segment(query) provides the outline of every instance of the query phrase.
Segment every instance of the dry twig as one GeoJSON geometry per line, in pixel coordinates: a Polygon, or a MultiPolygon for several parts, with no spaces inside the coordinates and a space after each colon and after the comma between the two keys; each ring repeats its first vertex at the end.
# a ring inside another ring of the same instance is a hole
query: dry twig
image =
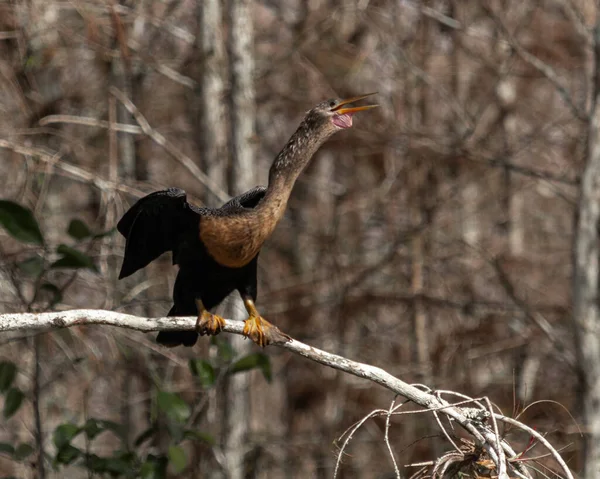
{"type": "Polygon", "coordinates": [[[589,116],[584,107],[576,104],[570,91],[565,87],[556,70],[526,49],[513,37],[498,15],[492,9],[487,6],[481,6],[494,22],[506,38],[509,45],[518,54],[520,58],[539,72],[551,83],[573,115],[580,120],[586,122],[589,120],[589,116]]]}
{"type": "Polygon", "coordinates": [[[114,87],[110,87],[110,93],[115,96],[134,117],[145,134],[162,147],[169,153],[187,169],[212,193],[221,201],[225,201],[229,200],[229,195],[207,175],[186,155],[170,142],[160,133],[151,127],[148,121],[141,113],[130,99],[122,92],[114,87]]]}
{"type": "Polygon", "coordinates": [[[118,190],[136,197],[144,196],[144,193],[130,186],[119,183],[115,184],[109,181],[104,180],[97,175],[78,166],[56,158],[56,154],[43,149],[28,146],[9,140],[0,139],[0,148],[5,148],[20,154],[34,157],[48,164],[52,164],[55,168],[55,171],[59,170],[67,177],[93,185],[102,191],[109,191],[118,190]]]}

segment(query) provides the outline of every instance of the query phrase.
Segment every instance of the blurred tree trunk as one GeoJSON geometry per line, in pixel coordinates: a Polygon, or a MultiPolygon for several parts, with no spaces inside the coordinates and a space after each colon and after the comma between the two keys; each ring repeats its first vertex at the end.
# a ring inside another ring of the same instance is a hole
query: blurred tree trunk
{"type": "MultiPolygon", "coordinates": [[[[254,148],[255,124],[255,94],[253,78],[254,70],[253,45],[253,29],[251,13],[251,0],[230,0],[228,15],[230,30],[228,45],[231,92],[230,112],[232,161],[229,178],[229,194],[237,195],[253,187],[256,183],[255,175],[256,165],[254,148]]],[[[232,375],[228,382],[224,429],[224,450],[226,459],[228,478],[233,479],[243,479],[245,475],[251,412],[250,407],[250,390],[252,373],[232,375]]],[[[229,339],[238,358],[249,354],[253,348],[253,343],[240,336],[234,336],[229,339]]],[[[244,320],[248,317],[244,308],[236,307],[230,311],[230,318],[244,320]]],[[[237,297],[235,305],[239,304],[237,297]]]]}
{"type": "MultiPolygon", "coordinates": [[[[199,3],[198,11],[199,15],[199,32],[197,38],[198,46],[202,63],[202,72],[200,84],[200,107],[199,136],[201,140],[200,148],[202,165],[205,173],[219,185],[225,185],[228,160],[227,138],[225,96],[225,77],[226,55],[222,29],[222,9],[220,0],[206,0],[199,3]]],[[[205,202],[215,201],[211,194],[207,193],[203,198],[205,202]]]]}
{"type": "MultiPolygon", "coordinates": [[[[147,163],[137,161],[135,137],[133,135],[109,130],[108,135],[109,179],[115,186],[120,181],[148,181],[147,163]]],[[[114,34],[113,49],[121,53],[112,59],[110,73],[110,82],[136,105],[137,101],[134,95],[139,91],[139,85],[134,85],[134,74],[127,44],[130,32],[113,6],[111,6],[111,16],[114,34]]],[[[131,406],[134,384],[130,370],[124,370],[120,380],[121,394],[123,399],[120,411],[120,418],[123,425],[123,440],[128,451],[131,445],[131,432],[134,428],[131,406]]],[[[118,265],[115,258],[101,263],[102,273],[108,279],[107,285],[106,308],[112,308],[116,298],[118,265]]],[[[113,96],[108,93],[108,117],[110,123],[134,124],[133,115],[113,96]]],[[[113,227],[118,219],[117,205],[114,200],[116,192],[114,189],[110,194],[103,193],[106,206],[105,228],[113,227]]],[[[116,243],[121,240],[114,235],[110,235],[102,240],[101,257],[112,258],[110,252],[116,250],[116,243]]],[[[143,35],[143,14],[136,21],[138,35],[143,35]]],[[[153,308],[146,306],[143,310],[151,316],[153,308]]],[[[144,9],[146,2],[141,2],[140,9],[144,9]]]]}
{"type": "MultiPolygon", "coordinates": [[[[201,68],[199,104],[195,110],[199,112],[197,140],[200,148],[202,169],[214,182],[225,189],[228,158],[227,135],[228,130],[225,101],[226,55],[222,24],[221,0],[206,0],[197,3],[198,21],[197,47],[200,54],[201,68]]],[[[223,432],[222,426],[227,402],[223,397],[221,388],[213,388],[209,393],[209,404],[206,419],[209,428],[218,438],[223,432]]],[[[210,479],[220,479],[227,476],[221,470],[227,466],[220,461],[221,469],[215,468],[214,461],[203,454],[197,449],[199,460],[198,469],[210,479]]],[[[203,201],[209,206],[217,207],[214,196],[207,191],[203,196],[203,201]]],[[[211,347],[210,355],[214,357],[216,348],[211,347]]]]}
{"type": "MultiPolygon", "coordinates": [[[[412,236],[410,245],[411,265],[410,291],[414,298],[412,314],[413,329],[415,349],[414,354],[423,381],[428,384],[431,379],[431,369],[429,349],[430,333],[428,326],[428,314],[422,299],[426,286],[425,267],[427,260],[427,230],[421,230],[412,236]]],[[[417,165],[411,175],[409,186],[413,200],[413,205],[410,212],[412,225],[421,225],[426,219],[425,203],[427,196],[433,194],[430,190],[428,170],[429,165],[423,162],[421,158],[416,158],[417,165]]],[[[408,91],[411,114],[410,119],[410,127],[412,131],[427,131],[429,120],[427,98],[428,87],[421,78],[415,75],[413,88],[408,91]]],[[[427,18],[421,17],[417,35],[420,40],[415,52],[422,69],[427,72],[430,53],[428,38],[430,34],[429,22],[427,18]]]]}
{"type": "MultiPolygon", "coordinates": [[[[459,216],[461,237],[464,243],[471,246],[477,246],[481,236],[481,227],[479,214],[480,183],[472,179],[464,167],[458,166],[456,174],[462,183],[460,194],[461,198],[459,216]]],[[[461,40],[459,31],[452,28],[450,35],[452,42],[450,65],[451,74],[450,79],[450,90],[453,96],[460,104],[464,104],[467,93],[466,81],[460,76],[465,70],[460,44],[461,40]]],[[[453,140],[455,147],[460,147],[463,133],[459,124],[450,116],[448,123],[448,130],[453,140]]],[[[453,0],[449,5],[448,15],[452,18],[457,18],[459,0],[453,0]]]]}
{"type": "Polygon", "coordinates": [[[229,41],[229,58],[231,85],[231,116],[232,164],[229,185],[231,195],[238,195],[256,185],[256,166],[254,145],[255,129],[255,92],[254,85],[253,28],[251,14],[251,0],[231,0],[229,8],[229,23],[231,30],[229,41]]]}
{"type": "Polygon", "coordinates": [[[600,477],[600,336],[598,332],[600,324],[599,296],[598,292],[599,258],[600,253],[598,229],[600,214],[600,14],[597,18],[594,34],[592,69],[592,92],[591,117],[588,126],[588,139],[586,165],[582,176],[575,231],[573,289],[573,301],[576,348],[579,362],[580,396],[583,403],[583,421],[587,432],[586,437],[584,477],[588,479],[600,477]]]}
{"type": "MultiPolygon", "coordinates": [[[[310,8],[307,1],[299,0],[286,0],[279,2],[274,2],[272,7],[276,8],[283,24],[278,42],[280,49],[291,48],[300,43],[304,26],[308,16],[310,8]]],[[[301,245],[307,230],[302,228],[303,223],[302,210],[296,209],[293,201],[288,207],[286,214],[288,220],[285,227],[289,228],[294,232],[291,236],[294,244],[291,250],[290,259],[292,271],[303,279],[308,257],[302,254],[301,245]]],[[[288,362],[282,369],[282,382],[278,391],[281,395],[282,424],[280,425],[281,437],[291,437],[294,433],[294,418],[292,401],[294,386],[298,383],[293,374],[288,374],[291,366],[288,362]]],[[[283,477],[294,477],[302,467],[301,464],[314,463],[310,453],[304,454],[300,459],[286,443],[282,441],[282,447],[275,453],[279,463],[275,469],[283,477]]],[[[290,68],[278,69],[277,73],[280,85],[293,85],[295,80],[295,72],[290,68]]],[[[302,182],[298,182],[295,186],[294,197],[303,198],[301,191],[304,186],[302,182]]],[[[263,478],[271,477],[273,469],[264,469],[258,477],[263,478]]],[[[273,460],[270,458],[265,458],[262,463],[273,460]]]]}

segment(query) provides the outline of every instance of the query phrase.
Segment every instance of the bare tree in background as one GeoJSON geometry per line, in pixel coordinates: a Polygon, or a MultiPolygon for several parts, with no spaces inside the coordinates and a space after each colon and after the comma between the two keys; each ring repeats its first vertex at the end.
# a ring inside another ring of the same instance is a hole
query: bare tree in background
{"type": "MultiPolygon", "coordinates": [[[[255,128],[254,50],[253,51],[254,36],[252,18],[252,0],[230,0],[228,7],[228,21],[231,31],[228,41],[230,84],[230,135],[232,159],[229,180],[229,191],[232,196],[240,194],[256,185],[256,167],[254,142],[255,128]]],[[[225,407],[225,440],[224,449],[227,459],[227,477],[234,479],[244,479],[247,474],[246,459],[252,446],[250,439],[251,421],[253,412],[250,401],[253,377],[249,374],[231,376],[227,383],[227,398],[225,407]]],[[[229,340],[239,358],[249,354],[253,348],[252,343],[240,337],[234,337],[229,340]]],[[[236,294],[236,300],[229,312],[234,319],[245,320],[248,316],[240,304],[236,294]]]]}
{"type": "MultiPolygon", "coordinates": [[[[201,143],[202,161],[207,175],[221,187],[225,187],[229,160],[226,108],[226,84],[227,60],[222,21],[223,12],[221,0],[206,0],[198,3],[196,7],[199,13],[198,42],[200,55],[198,59],[201,70],[200,93],[200,120],[198,126],[198,138],[201,143]]],[[[215,200],[207,193],[204,198],[205,202],[216,206],[215,200]]]]}
{"type": "Polygon", "coordinates": [[[583,406],[583,419],[586,429],[585,469],[583,477],[590,479],[600,476],[600,333],[600,323],[599,270],[600,252],[599,243],[600,211],[600,11],[596,11],[597,18],[592,37],[592,53],[591,98],[590,119],[588,124],[586,162],[581,179],[580,195],[578,203],[574,247],[573,300],[573,316],[580,377],[581,399],[583,406]]]}
{"type": "MultiPolygon", "coordinates": [[[[230,163],[229,155],[231,151],[229,147],[227,101],[227,56],[223,18],[225,12],[222,0],[210,0],[192,3],[197,16],[197,32],[194,51],[191,55],[191,68],[198,80],[198,87],[195,91],[193,117],[196,121],[193,127],[200,154],[199,163],[211,181],[225,192],[227,191],[227,174],[230,163]]],[[[228,415],[226,402],[221,397],[224,390],[222,385],[207,392],[207,412],[204,423],[210,430],[219,431],[219,448],[223,445],[223,438],[227,437],[224,423],[228,415]]],[[[215,465],[215,460],[211,455],[203,454],[201,448],[196,448],[197,459],[193,461],[196,474],[203,474],[212,479],[219,479],[227,477],[226,471],[229,464],[227,456],[225,461],[217,459],[219,466],[215,465]]],[[[220,201],[206,188],[200,196],[206,205],[214,207],[220,206],[220,201]]],[[[216,347],[207,346],[209,358],[217,357],[216,347]]]]}
{"type": "MultiPolygon", "coordinates": [[[[260,254],[260,313],[302,342],[366,363],[381,366],[397,377],[478,397],[487,396],[505,413],[547,432],[574,471],[595,477],[598,349],[593,321],[597,321],[597,73],[597,40],[591,36],[598,6],[594,0],[542,1],[243,1],[189,0],[124,2],[31,0],[27,2],[0,2],[0,184],[2,196],[34,210],[47,239],[43,247],[21,246],[0,229],[0,312],[15,312],[47,307],[46,296],[32,293],[47,280],[63,293],[52,309],[103,308],[150,317],[164,315],[169,308],[176,269],[167,255],[127,281],[116,281],[123,247],[120,235],[78,239],[67,233],[71,219],[83,220],[94,233],[109,231],[126,208],[145,194],[171,186],[184,188],[193,203],[213,205],[265,180],[270,163],[307,109],[330,96],[379,91],[380,108],[356,118],[354,126],[326,143],[293,190],[286,216],[260,254]],[[61,243],[87,253],[101,272],[53,269],[61,243]],[[563,404],[590,435],[586,453],[575,422],[556,403],[563,404]],[[43,281],[29,268],[40,260],[47,273],[43,281]],[[577,406],[583,390],[588,394],[581,412],[577,406]]],[[[355,422],[393,402],[392,394],[273,348],[248,350],[268,356],[274,374],[270,384],[258,372],[229,374],[230,363],[216,361],[223,338],[201,339],[195,348],[167,350],[140,332],[75,327],[38,337],[38,390],[35,385],[33,342],[13,332],[2,336],[0,364],[22,357],[15,383],[41,412],[37,427],[33,408],[22,407],[15,417],[0,423],[0,443],[32,445],[40,457],[57,454],[53,433],[59,425],[101,418],[127,425],[127,445],[136,451],[136,440],[150,429],[153,437],[138,448],[147,456],[185,453],[178,472],[170,462],[168,477],[332,477],[336,466],[336,439],[355,422]],[[188,426],[203,436],[195,442],[177,442],[157,410],[157,392],[179,395],[192,410],[188,426]],[[189,362],[214,364],[215,383],[207,387],[190,368],[189,362]]],[[[463,454],[429,431],[440,431],[433,416],[406,415],[400,425],[385,415],[365,422],[348,444],[338,477],[397,476],[388,451],[393,449],[402,477],[410,477],[439,450],[454,459],[463,454]]],[[[553,460],[539,456],[532,436],[501,427],[499,433],[518,447],[521,462],[555,470],[553,460]]],[[[12,460],[0,449],[0,475],[34,476],[30,460],[12,460]]],[[[57,473],[47,466],[46,477],[77,477],[83,470],[72,463],[57,473]]],[[[105,435],[93,453],[115,452],[114,437],[105,435]]],[[[247,317],[234,298],[239,319],[247,317]]]]}

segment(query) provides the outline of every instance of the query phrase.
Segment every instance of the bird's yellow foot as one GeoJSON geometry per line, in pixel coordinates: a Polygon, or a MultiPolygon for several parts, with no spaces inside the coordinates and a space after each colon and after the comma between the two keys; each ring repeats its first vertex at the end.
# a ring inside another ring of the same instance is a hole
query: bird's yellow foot
{"type": "Polygon", "coordinates": [[[275,326],[270,323],[260,316],[252,315],[245,321],[243,332],[244,335],[263,348],[270,344],[280,344],[291,341],[291,337],[282,332],[275,326]]]}
{"type": "Polygon", "coordinates": [[[225,325],[225,320],[221,317],[217,315],[211,313],[204,309],[199,315],[197,319],[196,326],[196,331],[201,335],[216,335],[221,332],[225,325]]]}

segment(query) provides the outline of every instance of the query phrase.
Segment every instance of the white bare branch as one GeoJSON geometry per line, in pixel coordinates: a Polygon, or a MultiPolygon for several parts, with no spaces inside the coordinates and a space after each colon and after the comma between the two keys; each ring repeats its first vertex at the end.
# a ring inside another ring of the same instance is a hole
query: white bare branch
{"type": "MultiPolygon", "coordinates": [[[[395,393],[404,397],[428,410],[441,412],[458,423],[473,436],[475,443],[482,446],[501,473],[507,470],[520,473],[520,464],[510,461],[519,458],[506,442],[499,437],[497,429],[488,424],[491,413],[487,408],[466,408],[461,405],[452,404],[430,392],[418,388],[402,381],[380,368],[348,359],[310,346],[295,340],[277,345],[319,363],[376,383],[395,393]]],[[[0,331],[44,331],[82,325],[110,325],[145,332],[161,330],[169,330],[194,329],[196,317],[171,317],[149,318],[102,310],[71,310],[56,312],[7,314],[0,315],[0,331]]],[[[242,335],[243,330],[243,321],[225,320],[224,332],[242,335]]],[[[563,467],[564,478],[574,479],[564,461],[558,461],[563,467]]],[[[560,458],[558,452],[546,441],[542,441],[555,458],[560,458]]],[[[502,416],[494,414],[495,419],[509,422],[502,416]]],[[[382,414],[389,415],[389,411],[382,410],[382,414]]],[[[499,477],[508,477],[506,472],[499,477]]],[[[525,426],[525,430],[532,431],[525,426]]]]}

